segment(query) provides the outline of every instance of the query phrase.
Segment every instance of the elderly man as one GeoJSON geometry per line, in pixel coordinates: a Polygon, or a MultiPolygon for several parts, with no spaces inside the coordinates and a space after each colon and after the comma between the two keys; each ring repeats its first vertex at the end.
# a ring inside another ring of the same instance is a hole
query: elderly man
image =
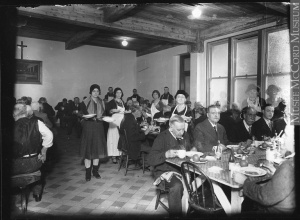
{"type": "MultiPolygon", "coordinates": [[[[52,146],[53,142],[53,135],[51,131],[46,127],[44,123],[39,120],[35,117],[28,118],[26,105],[22,104],[16,104],[15,106],[13,115],[15,120],[14,129],[13,161],[12,162],[12,175],[16,175],[30,173],[34,172],[40,169],[44,161],[45,163],[47,149],[52,146]],[[40,140],[42,140],[42,146],[42,149],[40,145],[40,140]]],[[[33,195],[36,201],[41,201],[42,186],[40,182],[39,184],[35,185],[33,189],[33,195]]]]}
{"type": "Polygon", "coordinates": [[[239,122],[238,122],[234,130],[235,130],[234,135],[235,133],[234,139],[231,141],[239,143],[240,142],[244,142],[248,140],[252,140],[252,126],[255,121],[256,116],[256,112],[255,108],[251,107],[246,107],[242,110],[242,114],[243,120],[239,122]]]}
{"type": "MultiPolygon", "coordinates": [[[[153,173],[155,179],[159,181],[160,177],[164,174],[170,172],[174,172],[169,182],[164,180],[157,185],[162,189],[169,190],[168,196],[168,200],[170,216],[180,216],[182,210],[182,206],[181,199],[183,195],[183,188],[181,180],[178,177],[180,173],[180,169],[167,163],[165,159],[176,157],[179,149],[184,148],[189,151],[191,147],[189,140],[189,136],[185,131],[185,120],[180,116],[176,115],[171,118],[169,122],[170,128],[160,133],[155,140],[148,158],[149,165],[154,167],[153,173]]],[[[191,149],[196,151],[195,148],[191,149]]]]}
{"type": "Polygon", "coordinates": [[[53,125],[52,124],[50,120],[48,118],[46,113],[40,112],[40,103],[36,102],[32,102],[31,104],[32,112],[33,110],[33,115],[36,116],[36,117],[41,119],[49,129],[51,129],[53,125]]]}
{"type": "Polygon", "coordinates": [[[262,107],[262,109],[263,117],[258,120],[259,121],[254,122],[252,128],[252,132],[256,139],[257,140],[261,141],[262,140],[270,138],[275,136],[275,129],[271,120],[274,114],[274,107],[270,104],[268,104],[262,107]]]}
{"type": "Polygon", "coordinates": [[[208,107],[207,111],[207,119],[200,123],[195,127],[194,134],[195,142],[195,146],[197,146],[197,149],[203,152],[209,152],[215,149],[213,148],[218,145],[225,149],[224,145],[228,144],[228,141],[225,129],[222,125],[217,122],[220,120],[220,111],[219,107],[215,105],[212,105],[208,107]]]}

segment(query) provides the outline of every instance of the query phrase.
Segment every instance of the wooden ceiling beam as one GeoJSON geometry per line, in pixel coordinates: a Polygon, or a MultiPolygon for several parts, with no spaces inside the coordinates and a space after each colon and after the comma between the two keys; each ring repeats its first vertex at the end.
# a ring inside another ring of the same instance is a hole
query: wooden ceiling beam
{"type": "Polygon", "coordinates": [[[109,23],[113,23],[113,22],[121,20],[131,11],[137,6],[133,5],[115,5],[113,6],[107,7],[103,9],[103,22],[109,23]]]}
{"type": "Polygon", "coordinates": [[[125,34],[130,33],[146,37],[151,38],[173,42],[183,44],[190,44],[196,42],[196,32],[189,29],[176,26],[167,25],[138,18],[127,18],[123,20],[112,23],[107,23],[103,22],[101,18],[103,13],[102,10],[98,10],[81,5],[72,5],[70,6],[61,7],[51,6],[41,6],[34,8],[19,7],[18,10],[20,15],[36,17],[45,19],[45,18],[57,20],[72,24],[83,26],[96,29],[108,30],[109,29],[119,31],[121,31],[125,34]]]}
{"type": "Polygon", "coordinates": [[[165,44],[161,44],[163,45],[157,45],[148,49],[144,50],[137,51],[137,57],[152,53],[167,49],[177,46],[179,45],[165,44]]]}
{"type": "Polygon", "coordinates": [[[285,17],[267,16],[258,16],[254,17],[241,17],[240,18],[233,21],[227,22],[217,26],[207,29],[203,31],[200,31],[200,35],[204,40],[225,35],[244,30],[255,27],[256,26],[264,25],[269,23],[276,22],[278,25],[285,24],[288,22],[287,18],[285,17]]]}
{"type": "Polygon", "coordinates": [[[69,40],[65,42],[65,49],[67,50],[71,50],[83,45],[82,43],[87,40],[89,39],[98,32],[100,32],[97,30],[91,30],[87,31],[79,32],[73,36],[69,40]]]}
{"type": "Polygon", "coordinates": [[[288,15],[289,11],[289,6],[287,5],[283,5],[282,2],[258,2],[256,3],[264,6],[265,6],[265,7],[280,13],[286,15],[288,15]]]}

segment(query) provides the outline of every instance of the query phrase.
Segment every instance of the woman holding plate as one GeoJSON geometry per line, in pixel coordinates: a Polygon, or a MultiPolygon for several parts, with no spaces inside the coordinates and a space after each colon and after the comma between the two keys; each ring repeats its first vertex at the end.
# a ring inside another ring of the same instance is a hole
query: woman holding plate
{"type": "Polygon", "coordinates": [[[99,159],[106,158],[107,156],[106,142],[104,133],[104,129],[103,125],[102,116],[105,115],[105,110],[104,103],[99,96],[101,92],[99,85],[93,84],[90,88],[90,96],[85,99],[81,104],[81,108],[84,115],[82,116],[85,120],[82,120],[82,134],[81,141],[80,154],[84,159],[86,170],[86,181],[91,181],[91,170],[94,177],[98,179],[102,177],[98,174],[99,163],[99,159]]]}
{"type": "Polygon", "coordinates": [[[185,103],[186,103],[186,99],[190,96],[183,90],[178,90],[175,96],[176,106],[171,109],[171,119],[174,115],[178,115],[182,117],[185,121],[185,131],[189,134],[191,143],[193,142],[192,126],[192,112],[185,103]]]}
{"type": "Polygon", "coordinates": [[[119,134],[117,126],[121,127],[120,126],[121,121],[124,117],[125,107],[125,105],[122,99],[123,95],[123,92],[121,88],[115,88],[114,91],[114,99],[107,103],[107,115],[111,116],[114,120],[114,121],[109,123],[109,127],[107,137],[107,148],[108,156],[112,157],[112,160],[115,165],[117,163],[116,156],[120,156],[120,152],[117,147],[118,147],[119,134]]]}

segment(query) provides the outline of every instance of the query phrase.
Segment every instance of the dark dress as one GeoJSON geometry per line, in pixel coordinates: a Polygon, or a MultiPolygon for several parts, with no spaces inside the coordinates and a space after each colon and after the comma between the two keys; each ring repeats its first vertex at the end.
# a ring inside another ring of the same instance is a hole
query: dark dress
{"type": "MultiPolygon", "coordinates": [[[[107,157],[107,146],[105,137],[104,132],[103,121],[84,120],[84,118],[81,123],[82,123],[82,134],[81,139],[80,156],[86,159],[92,160],[93,159],[102,159],[107,157]]],[[[81,108],[84,115],[89,114],[87,110],[87,107],[83,101],[81,104],[81,108]]],[[[100,99],[100,103],[101,101],[103,106],[103,103],[100,99]]]]}

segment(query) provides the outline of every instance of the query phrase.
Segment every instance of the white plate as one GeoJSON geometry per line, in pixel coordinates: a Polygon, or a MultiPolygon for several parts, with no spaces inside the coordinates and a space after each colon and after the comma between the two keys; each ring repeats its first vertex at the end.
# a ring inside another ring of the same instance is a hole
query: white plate
{"type": "Polygon", "coordinates": [[[115,119],[111,117],[106,117],[108,116],[104,117],[103,116],[102,120],[110,123],[111,122],[115,121],[115,119]]]}
{"type": "Polygon", "coordinates": [[[235,154],[234,157],[241,159],[243,155],[241,154],[235,154]]]}
{"type": "Polygon", "coordinates": [[[201,164],[201,163],[205,163],[208,161],[205,159],[201,158],[200,161],[195,162],[192,158],[190,160],[191,162],[201,164]]]}
{"type": "Polygon", "coordinates": [[[97,115],[95,114],[87,114],[89,115],[84,115],[81,117],[87,118],[91,118],[97,115]]]}
{"type": "Polygon", "coordinates": [[[267,171],[263,169],[255,167],[243,167],[239,169],[239,172],[243,173],[243,174],[248,176],[255,177],[262,176],[267,174],[267,171]]]}
{"type": "Polygon", "coordinates": [[[196,154],[200,157],[201,156],[204,154],[201,152],[191,151],[187,151],[186,154],[186,156],[191,157],[196,154]]]}
{"type": "Polygon", "coordinates": [[[169,120],[168,118],[159,118],[157,119],[156,120],[156,121],[161,123],[165,122],[169,120]]]}
{"type": "Polygon", "coordinates": [[[227,145],[226,147],[230,149],[237,148],[240,146],[238,145],[227,145]]]}

